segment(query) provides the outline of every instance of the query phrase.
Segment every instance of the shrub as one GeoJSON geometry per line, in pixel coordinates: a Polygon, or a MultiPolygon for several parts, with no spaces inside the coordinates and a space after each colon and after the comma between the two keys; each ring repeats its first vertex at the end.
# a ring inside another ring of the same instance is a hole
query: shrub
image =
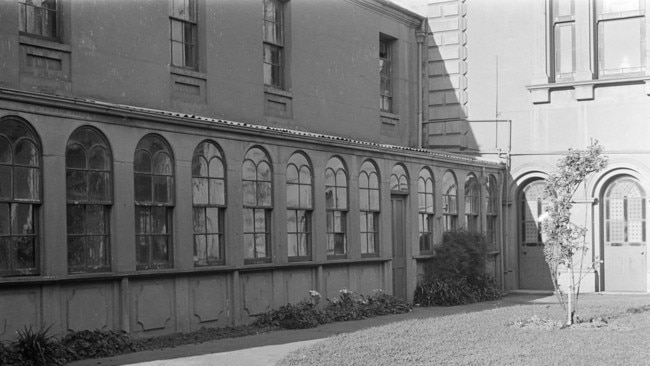
{"type": "Polygon", "coordinates": [[[65,361],[65,351],[52,335],[47,334],[52,326],[46,328],[42,327],[35,331],[32,327],[25,326],[24,329],[17,332],[17,339],[13,345],[13,350],[20,360],[19,364],[23,364],[41,366],[62,365],[65,361]]]}
{"type": "Polygon", "coordinates": [[[124,331],[105,331],[96,329],[92,331],[88,330],[84,330],[66,335],[60,342],[62,346],[66,348],[68,353],[67,358],[68,361],[92,358],[107,357],[119,354],[136,351],[140,349],[139,342],[135,341],[124,331]]]}
{"type": "Polygon", "coordinates": [[[436,305],[449,306],[499,299],[502,295],[493,279],[485,273],[486,253],[487,251],[484,238],[478,233],[464,231],[444,232],[442,244],[436,248],[436,255],[425,267],[426,275],[419,282],[414,294],[414,302],[422,306],[432,306],[436,305]]]}
{"type": "Polygon", "coordinates": [[[311,299],[302,301],[294,305],[288,304],[276,310],[271,310],[259,315],[254,323],[257,326],[278,326],[289,329],[309,328],[330,322],[357,320],[381,315],[403,313],[413,310],[411,305],[401,299],[386,294],[381,290],[375,290],[375,294],[371,296],[364,296],[345,289],[341,289],[339,298],[328,299],[324,311],[317,307],[321,295],[314,291],[310,291],[311,299]]]}

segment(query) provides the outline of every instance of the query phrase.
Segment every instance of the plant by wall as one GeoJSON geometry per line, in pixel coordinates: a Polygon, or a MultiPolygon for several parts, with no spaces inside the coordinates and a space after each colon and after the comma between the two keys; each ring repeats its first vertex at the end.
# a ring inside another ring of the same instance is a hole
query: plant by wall
{"type": "MultiPolygon", "coordinates": [[[[580,284],[585,275],[582,271],[576,280],[575,275],[575,269],[583,270],[588,249],[585,243],[587,228],[576,224],[571,220],[571,213],[573,206],[573,197],[580,185],[585,183],[585,179],[592,173],[600,171],[606,166],[607,158],[601,154],[603,149],[596,140],[583,150],[577,150],[569,149],[568,154],[559,160],[555,170],[548,179],[544,197],[544,204],[545,214],[542,220],[541,228],[545,258],[550,270],[555,292],[560,302],[567,311],[567,325],[571,325],[574,320],[575,311],[580,291],[580,284]],[[559,286],[558,277],[562,268],[566,268],[570,277],[567,293],[563,294],[559,286]]],[[[595,258],[587,267],[592,267],[600,261],[595,258]]]]}
{"type": "Polygon", "coordinates": [[[480,233],[464,231],[453,231],[443,233],[443,242],[435,251],[435,257],[426,265],[425,274],[420,280],[414,294],[414,303],[423,306],[450,306],[497,299],[502,296],[493,279],[485,273],[487,250],[484,237],[480,233]]]}

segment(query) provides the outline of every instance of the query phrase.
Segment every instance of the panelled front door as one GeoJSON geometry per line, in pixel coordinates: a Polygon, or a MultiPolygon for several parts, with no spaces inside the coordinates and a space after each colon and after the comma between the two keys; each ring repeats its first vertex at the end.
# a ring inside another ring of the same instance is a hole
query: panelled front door
{"type": "Polygon", "coordinates": [[[647,259],[646,228],[646,217],[645,194],[637,182],[631,178],[625,177],[615,181],[607,188],[604,199],[603,261],[604,291],[647,291],[646,263],[647,259]]]}
{"type": "Polygon", "coordinates": [[[392,266],[393,290],[394,295],[406,300],[406,258],[405,227],[405,196],[397,195],[391,195],[392,219],[392,247],[393,251],[392,266]]]}
{"type": "Polygon", "coordinates": [[[536,181],[527,185],[523,190],[518,201],[519,229],[519,238],[518,242],[519,252],[519,288],[530,290],[553,290],[553,286],[549,268],[546,262],[544,254],[544,245],[541,239],[538,220],[543,211],[542,204],[542,199],[545,186],[545,181],[536,181]]]}

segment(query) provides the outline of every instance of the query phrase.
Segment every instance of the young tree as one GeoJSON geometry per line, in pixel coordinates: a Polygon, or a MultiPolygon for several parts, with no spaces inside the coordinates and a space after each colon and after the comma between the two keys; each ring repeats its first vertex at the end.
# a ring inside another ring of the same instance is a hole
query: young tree
{"type": "MultiPolygon", "coordinates": [[[[541,227],[545,258],[550,270],[555,292],[560,302],[567,312],[567,325],[571,325],[574,321],[575,311],[580,290],[580,283],[584,278],[583,269],[584,261],[587,255],[588,248],[585,242],[587,231],[586,226],[580,226],[571,221],[571,213],[573,206],[573,197],[579,187],[591,173],[598,172],[606,166],[607,157],[602,155],[602,146],[595,140],[585,150],[577,150],[569,149],[568,154],[559,160],[555,170],[548,179],[544,197],[544,204],[545,214],[542,220],[541,227]],[[567,293],[563,294],[558,282],[559,271],[565,267],[570,278],[567,293]],[[575,278],[576,268],[579,272],[579,277],[575,278]]],[[[600,261],[595,258],[588,267],[592,267],[600,261]]]]}

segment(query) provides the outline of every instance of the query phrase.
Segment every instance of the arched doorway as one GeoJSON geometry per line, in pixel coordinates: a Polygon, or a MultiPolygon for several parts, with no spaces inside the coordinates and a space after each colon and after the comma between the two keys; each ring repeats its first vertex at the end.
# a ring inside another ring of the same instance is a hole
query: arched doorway
{"type": "Polygon", "coordinates": [[[542,200],[546,183],[542,180],[536,180],[526,184],[519,194],[517,199],[518,207],[518,241],[519,263],[519,288],[530,290],[552,290],[553,286],[548,266],[545,259],[544,252],[544,245],[541,238],[539,223],[539,218],[543,211],[542,200]]]}
{"type": "Polygon", "coordinates": [[[607,186],[602,197],[601,214],[603,218],[601,230],[602,275],[602,288],[606,291],[647,291],[646,260],[646,215],[645,192],[634,178],[627,176],[622,176],[611,181],[607,186]]]}

